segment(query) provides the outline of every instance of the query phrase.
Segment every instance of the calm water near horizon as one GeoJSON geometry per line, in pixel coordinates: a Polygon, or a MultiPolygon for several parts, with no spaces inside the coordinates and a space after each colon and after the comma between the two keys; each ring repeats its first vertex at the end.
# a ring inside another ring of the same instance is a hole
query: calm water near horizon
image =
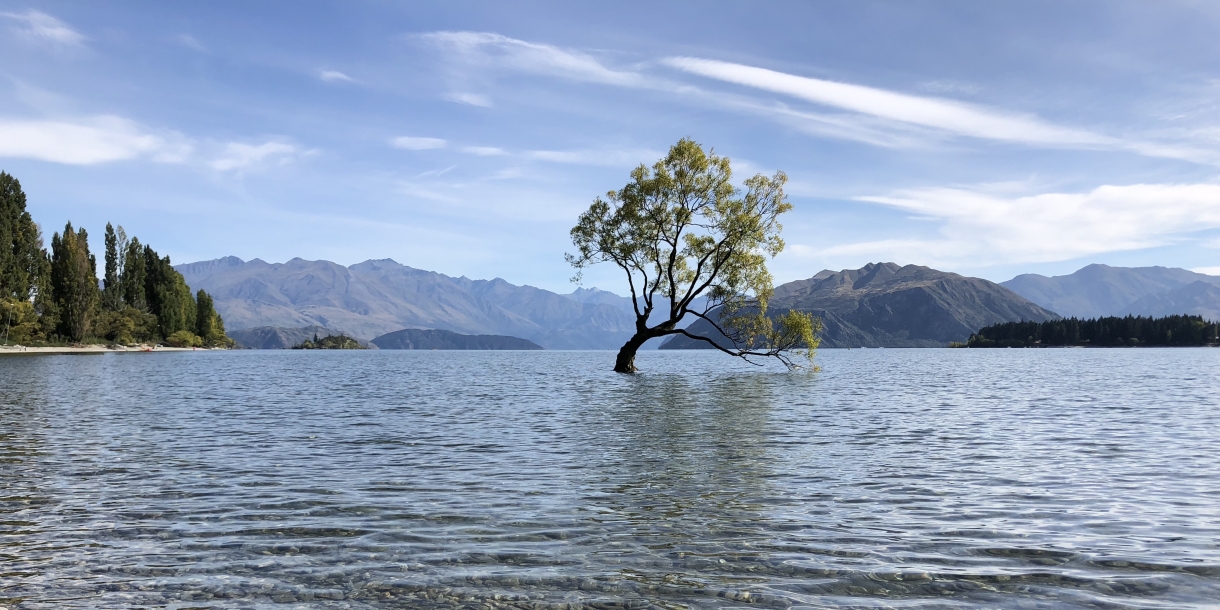
{"type": "Polygon", "coordinates": [[[1082,350],[822,350],[818,374],[756,368],[712,352],[642,352],[640,376],[612,374],[613,352],[280,351],[0,357],[0,608],[788,608],[1217,608],[1220,595],[1220,348],[1082,350]]]}

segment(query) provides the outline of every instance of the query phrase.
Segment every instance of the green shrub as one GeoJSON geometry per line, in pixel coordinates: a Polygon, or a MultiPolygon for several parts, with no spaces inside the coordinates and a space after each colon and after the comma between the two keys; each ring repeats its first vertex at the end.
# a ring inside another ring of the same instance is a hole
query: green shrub
{"type": "Polygon", "coordinates": [[[189,331],[185,330],[178,330],[165,339],[167,344],[173,347],[202,347],[202,341],[200,337],[189,331]]]}
{"type": "Polygon", "coordinates": [[[43,339],[37,314],[32,302],[7,298],[0,300],[0,342],[6,342],[10,344],[28,344],[43,339]]]}

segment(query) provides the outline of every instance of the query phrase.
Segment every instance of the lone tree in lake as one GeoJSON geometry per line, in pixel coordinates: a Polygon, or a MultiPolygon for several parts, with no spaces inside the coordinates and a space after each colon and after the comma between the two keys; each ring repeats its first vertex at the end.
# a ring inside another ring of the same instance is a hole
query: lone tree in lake
{"type": "Polygon", "coordinates": [[[776,316],[767,316],[767,304],[773,292],[772,278],[766,267],[766,259],[777,255],[784,248],[778,216],[792,208],[783,190],[787,177],[782,171],[769,178],[760,174],[746,180],[744,191],[733,185],[729,159],[704,151],[698,143],[684,137],[652,168],[642,165],[633,170],[629,184],[594,201],[570,233],[578,252],[566,258],[577,270],[575,282],[587,266],[608,261],[625,271],[634,306],[636,332],[617,353],[615,372],[635,373],[635,354],[648,339],[678,334],[706,342],[722,352],[751,361],[753,357],[774,357],[791,369],[799,367],[791,355],[802,346],[806,357],[812,361],[821,322],[808,313],[792,311],[776,316]],[[733,341],[735,348],[727,348],[677,326],[687,314],[706,320],[733,341]],[[654,311],[661,314],[656,324],[648,324],[654,311]]]}

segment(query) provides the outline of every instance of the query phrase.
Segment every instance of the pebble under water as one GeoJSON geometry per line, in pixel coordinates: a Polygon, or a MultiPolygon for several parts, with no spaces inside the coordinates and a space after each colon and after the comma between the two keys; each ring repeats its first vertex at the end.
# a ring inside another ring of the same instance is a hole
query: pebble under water
{"type": "Polygon", "coordinates": [[[713,352],[644,352],[638,376],[613,374],[613,352],[231,352],[0,357],[0,609],[203,608],[1215,608],[1220,589],[1220,349],[822,350],[817,374],[754,367],[713,352]]]}

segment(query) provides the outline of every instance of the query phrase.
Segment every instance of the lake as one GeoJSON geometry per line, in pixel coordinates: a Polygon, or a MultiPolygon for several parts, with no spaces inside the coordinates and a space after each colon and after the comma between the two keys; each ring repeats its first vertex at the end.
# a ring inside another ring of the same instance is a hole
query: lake
{"type": "Polygon", "coordinates": [[[612,352],[349,352],[279,351],[0,357],[0,608],[789,608],[1216,608],[1220,588],[1220,349],[822,350],[817,373],[788,373],[774,366],[755,367],[713,352],[641,352],[639,376],[615,375],[612,352]]]}

